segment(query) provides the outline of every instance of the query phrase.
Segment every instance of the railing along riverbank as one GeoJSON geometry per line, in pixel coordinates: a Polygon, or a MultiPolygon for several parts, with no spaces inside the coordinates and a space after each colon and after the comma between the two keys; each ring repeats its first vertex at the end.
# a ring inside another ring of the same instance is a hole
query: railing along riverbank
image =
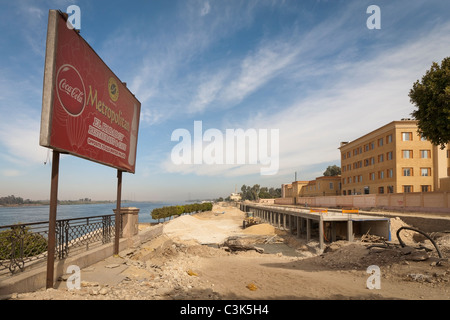
{"type": "MultiPolygon", "coordinates": [[[[29,267],[40,265],[46,261],[47,254],[47,250],[49,222],[39,222],[0,226],[0,276],[17,273],[24,270],[29,267]]],[[[113,242],[115,237],[115,214],[108,215],[56,220],[56,227],[55,259],[64,259],[83,250],[88,250],[94,247],[108,243],[113,242]]],[[[122,234],[123,215],[121,215],[121,232],[122,234]]]]}

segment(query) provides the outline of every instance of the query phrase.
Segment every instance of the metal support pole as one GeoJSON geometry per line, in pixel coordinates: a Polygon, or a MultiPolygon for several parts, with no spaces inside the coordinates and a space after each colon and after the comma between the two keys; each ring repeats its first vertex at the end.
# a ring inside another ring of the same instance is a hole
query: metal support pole
{"type": "Polygon", "coordinates": [[[59,162],[60,156],[60,152],[53,150],[52,168],[51,181],[50,204],[49,215],[49,221],[47,259],[47,269],[46,288],[53,288],[54,284],[54,262],[55,258],[56,228],[57,207],[58,189],[59,162]]]}
{"type": "Polygon", "coordinates": [[[115,216],[115,234],[114,251],[114,255],[118,255],[119,253],[119,243],[121,224],[121,200],[122,178],[122,171],[118,169],[117,174],[118,181],[117,188],[117,202],[115,216]]]}

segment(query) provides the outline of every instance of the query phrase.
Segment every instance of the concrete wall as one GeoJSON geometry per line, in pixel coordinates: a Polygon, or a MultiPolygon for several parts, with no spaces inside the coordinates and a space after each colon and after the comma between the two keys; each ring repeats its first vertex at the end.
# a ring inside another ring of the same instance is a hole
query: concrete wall
{"type": "Polygon", "coordinates": [[[294,204],[294,199],[293,197],[289,197],[287,198],[278,198],[274,200],[274,202],[275,204],[290,205],[294,204]]]}
{"type": "MultiPolygon", "coordinates": [[[[423,212],[450,213],[450,192],[428,192],[426,193],[409,193],[387,194],[350,195],[348,196],[302,197],[296,197],[295,203],[299,205],[307,205],[310,207],[354,207],[363,209],[366,208],[376,208],[423,212]]],[[[275,200],[275,204],[294,204],[294,198],[281,198],[275,200]]]]}
{"type": "Polygon", "coordinates": [[[265,204],[273,204],[275,203],[275,199],[259,199],[258,203],[265,204]]]}
{"type": "MultiPolygon", "coordinates": [[[[449,177],[443,178],[440,179],[440,190],[438,191],[446,192],[450,192],[450,176],[449,177]]],[[[450,162],[450,157],[449,160],[450,162]]],[[[450,172],[448,173],[450,174],[450,172]]]]}

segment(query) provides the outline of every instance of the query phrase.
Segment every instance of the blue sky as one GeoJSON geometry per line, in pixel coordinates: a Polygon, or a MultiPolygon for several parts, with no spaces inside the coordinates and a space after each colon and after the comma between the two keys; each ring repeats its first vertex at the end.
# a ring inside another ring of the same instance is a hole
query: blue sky
{"type": "MultiPolygon", "coordinates": [[[[39,146],[39,139],[46,32],[49,8],[65,11],[70,4],[81,8],[81,34],[142,103],[135,174],[124,173],[122,196],[126,199],[176,201],[189,199],[225,197],[244,184],[277,187],[293,181],[296,171],[299,180],[310,180],[322,175],[327,166],[340,163],[339,142],[352,140],[389,122],[410,116],[414,108],[407,97],[412,84],[424,74],[433,61],[439,62],[450,53],[450,2],[441,0],[413,1],[315,1],[189,0],[107,1],[20,0],[2,2],[0,14],[0,151],[0,196],[14,195],[32,199],[48,199],[50,194],[51,152],[39,146]],[[171,141],[173,131],[182,128],[193,133],[195,121],[202,121],[203,130],[216,129],[224,133],[229,129],[279,129],[279,169],[276,175],[260,175],[261,164],[207,165],[175,165],[170,155],[177,142],[171,141]],[[381,29],[368,30],[366,22],[370,15],[365,10],[373,3],[381,8],[381,29]]],[[[116,170],[72,156],[62,156],[60,164],[59,199],[93,198],[114,200],[116,195],[116,170]]]]}

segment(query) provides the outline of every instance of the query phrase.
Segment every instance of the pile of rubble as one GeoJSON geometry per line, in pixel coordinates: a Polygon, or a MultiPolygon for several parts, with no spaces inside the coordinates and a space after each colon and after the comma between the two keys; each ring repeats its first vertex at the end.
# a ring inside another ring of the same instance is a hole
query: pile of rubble
{"type": "MultiPolygon", "coordinates": [[[[124,278],[118,284],[110,285],[92,281],[81,281],[80,289],[65,289],[63,284],[60,289],[49,289],[23,294],[14,294],[11,299],[31,299],[48,300],[52,299],[63,300],[160,300],[173,299],[180,300],[203,299],[213,300],[221,298],[214,290],[214,284],[202,279],[197,271],[191,268],[201,256],[228,254],[223,250],[211,248],[206,246],[176,243],[169,240],[151,253],[150,258],[146,262],[135,258],[140,256],[140,251],[131,252],[126,256],[122,258],[122,264],[128,266],[121,274],[124,278]]],[[[104,272],[108,269],[119,268],[121,264],[106,264],[104,272]]],[[[68,277],[63,277],[60,281],[66,281],[68,277]]]]}

